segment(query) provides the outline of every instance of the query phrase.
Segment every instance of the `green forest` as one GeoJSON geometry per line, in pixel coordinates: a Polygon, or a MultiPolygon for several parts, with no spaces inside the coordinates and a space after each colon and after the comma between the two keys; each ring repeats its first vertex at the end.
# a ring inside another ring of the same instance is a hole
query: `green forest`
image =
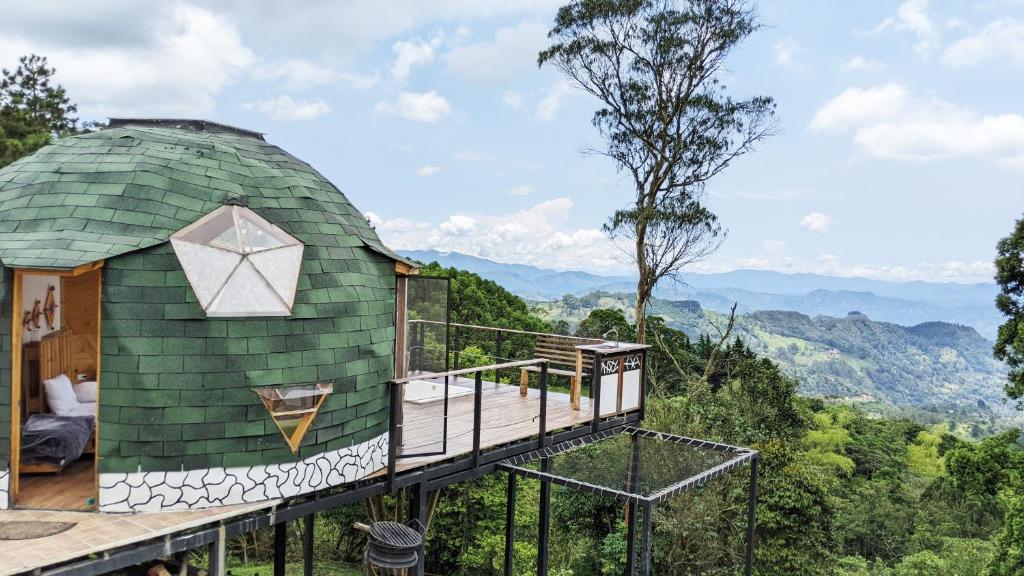
{"type": "MultiPolygon", "coordinates": [[[[719,348],[719,334],[691,339],[657,317],[648,317],[650,399],[643,427],[756,448],[762,453],[755,574],[766,575],[909,576],[1017,575],[1024,573],[1024,451],[1018,431],[1012,430],[975,440],[908,420],[873,417],[855,408],[799,396],[797,380],[784,375],[777,364],[751,351],[741,338],[731,338],[719,348]],[[708,373],[708,359],[717,350],[719,360],[708,373]]],[[[747,476],[733,473],[655,509],[654,573],[661,575],[742,574],[747,476]]],[[[500,575],[503,560],[506,477],[499,473],[441,490],[426,539],[427,570],[429,574],[500,575]]],[[[557,488],[552,492],[551,575],[623,574],[626,548],[622,506],[613,501],[557,488]]],[[[452,322],[515,328],[560,330],[530,313],[527,304],[498,285],[467,272],[433,266],[424,267],[422,275],[447,275],[452,279],[452,322]]],[[[341,574],[357,563],[365,544],[350,524],[365,520],[371,512],[363,504],[319,514],[315,534],[317,565],[324,574],[341,574]]],[[[515,572],[524,575],[535,572],[538,482],[520,481],[516,513],[515,572]]],[[[234,541],[235,575],[267,574],[272,534],[264,530],[234,541]]],[[[616,326],[625,341],[634,328],[618,310],[597,309],[581,322],[575,332],[590,336],[616,326]]],[[[466,341],[464,345],[481,364],[493,352],[493,340],[466,341]]],[[[376,513],[395,509],[400,496],[373,503],[376,513]]],[[[297,570],[301,527],[296,525],[290,550],[297,570]]]]}
{"type": "MultiPolygon", "coordinates": [[[[785,373],[798,379],[802,395],[845,400],[872,414],[890,417],[906,416],[925,424],[948,424],[952,431],[978,438],[1024,423],[1024,414],[1008,402],[1003,388],[1007,378],[1007,366],[993,358],[993,344],[971,327],[945,322],[926,322],[911,327],[876,321],[855,310],[840,318],[825,316],[812,317],[793,311],[767,310],[737,315],[734,331],[751,350],[776,362],[785,373]]],[[[553,324],[563,324],[567,332],[575,329],[594,309],[618,309],[631,321],[634,295],[598,291],[582,296],[566,295],[555,301],[532,303],[534,313],[553,324]]],[[[667,326],[684,332],[693,339],[726,323],[729,315],[702,308],[697,301],[677,301],[652,298],[649,314],[661,317],[667,326]]]]}

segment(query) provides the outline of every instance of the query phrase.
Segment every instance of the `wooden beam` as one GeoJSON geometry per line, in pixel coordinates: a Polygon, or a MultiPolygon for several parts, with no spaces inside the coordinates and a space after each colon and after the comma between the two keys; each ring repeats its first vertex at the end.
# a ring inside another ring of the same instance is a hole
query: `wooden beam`
{"type": "Polygon", "coordinates": [[[21,400],[20,396],[22,385],[22,333],[23,329],[21,324],[22,314],[22,271],[14,270],[12,291],[11,366],[11,418],[9,468],[9,506],[13,508],[17,498],[19,489],[20,456],[21,400]]]}
{"type": "Polygon", "coordinates": [[[49,275],[63,277],[75,277],[102,268],[105,262],[104,260],[84,264],[71,269],[24,268],[17,269],[24,274],[41,275],[49,275]]]}
{"type": "Polygon", "coordinates": [[[395,261],[395,270],[396,274],[404,276],[415,275],[419,274],[419,268],[407,263],[399,261],[395,261]]]}

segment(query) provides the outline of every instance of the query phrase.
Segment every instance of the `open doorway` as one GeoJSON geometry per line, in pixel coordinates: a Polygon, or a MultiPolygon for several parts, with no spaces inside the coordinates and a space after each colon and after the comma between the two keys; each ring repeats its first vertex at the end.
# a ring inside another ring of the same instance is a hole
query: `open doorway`
{"type": "Polygon", "coordinates": [[[67,271],[15,270],[13,281],[11,491],[14,507],[31,509],[92,510],[97,506],[97,452],[100,367],[100,310],[101,268],[98,264],[67,271]]]}

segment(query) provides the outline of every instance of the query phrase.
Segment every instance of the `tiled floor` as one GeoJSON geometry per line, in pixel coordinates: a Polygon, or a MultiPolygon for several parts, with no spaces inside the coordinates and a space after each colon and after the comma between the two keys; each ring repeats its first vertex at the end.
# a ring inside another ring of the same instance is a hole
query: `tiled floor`
{"type": "Polygon", "coordinates": [[[0,521],[14,521],[25,520],[78,522],[75,527],[63,533],[41,539],[12,541],[0,541],[0,576],[4,576],[72,560],[94,552],[106,550],[227,519],[274,506],[280,502],[275,500],[257,503],[190,511],[135,514],[104,514],[88,512],[22,510],[0,510],[0,521]]]}

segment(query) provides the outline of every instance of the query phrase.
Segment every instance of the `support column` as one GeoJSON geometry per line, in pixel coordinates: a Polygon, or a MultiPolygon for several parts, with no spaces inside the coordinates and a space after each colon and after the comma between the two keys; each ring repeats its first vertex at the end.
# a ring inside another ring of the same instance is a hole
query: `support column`
{"type": "Polygon", "coordinates": [[[752,572],[756,534],[756,509],[758,498],[759,453],[751,461],[751,473],[748,499],[747,538],[746,548],[745,571],[745,576],[751,576],[752,572]]]}
{"type": "MultiPolygon", "coordinates": [[[[627,526],[627,576],[634,576],[636,568],[636,520],[637,506],[635,502],[631,501],[627,504],[625,513],[627,526]]],[[[639,443],[636,435],[631,435],[630,442],[630,465],[627,488],[630,493],[636,493],[639,485],[639,443]]]]}
{"type": "Polygon", "coordinates": [[[512,576],[513,572],[514,552],[515,512],[516,500],[516,489],[517,477],[515,473],[510,471],[508,474],[508,479],[506,499],[506,521],[504,571],[504,576],[512,576]]]}
{"type": "Polygon", "coordinates": [[[420,481],[413,488],[410,516],[416,518],[419,524],[418,529],[422,538],[422,542],[418,552],[418,562],[414,572],[415,576],[423,576],[425,572],[425,542],[428,517],[428,507],[429,493],[426,481],[420,481]]]}
{"type": "Polygon", "coordinates": [[[642,545],[641,552],[641,576],[649,576],[652,574],[652,550],[653,528],[653,504],[649,503],[644,504],[643,511],[642,545]]]}
{"type": "Polygon", "coordinates": [[[209,545],[209,555],[208,574],[211,576],[226,576],[226,535],[224,526],[222,524],[218,530],[218,535],[215,541],[209,545]]]}
{"type": "MultiPolygon", "coordinates": [[[[540,481],[540,498],[539,523],[537,553],[537,576],[547,576],[548,572],[548,555],[550,524],[550,509],[551,481],[542,479],[540,481]]],[[[550,469],[549,459],[545,458],[541,460],[541,470],[547,473],[550,469]]]]}
{"type": "Polygon", "coordinates": [[[626,576],[634,576],[636,567],[636,519],[637,507],[635,502],[628,502],[626,509],[627,539],[627,551],[626,555],[627,559],[626,576]]]}
{"type": "Polygon", "coordinates": [[[303,538],[303,572],[304,576],[313,576],[313,569],[314,565],[313,558],[314,536],[314,514],[309,514],[303,518],[304,525],[303,538]]]}
{"type": "Polygon", "coordinates": [[[281,522],[274,525],[273,560],[273,570],[274,576],[285,576],[286,568],[287,530],[287,522],[281,522]]]}

